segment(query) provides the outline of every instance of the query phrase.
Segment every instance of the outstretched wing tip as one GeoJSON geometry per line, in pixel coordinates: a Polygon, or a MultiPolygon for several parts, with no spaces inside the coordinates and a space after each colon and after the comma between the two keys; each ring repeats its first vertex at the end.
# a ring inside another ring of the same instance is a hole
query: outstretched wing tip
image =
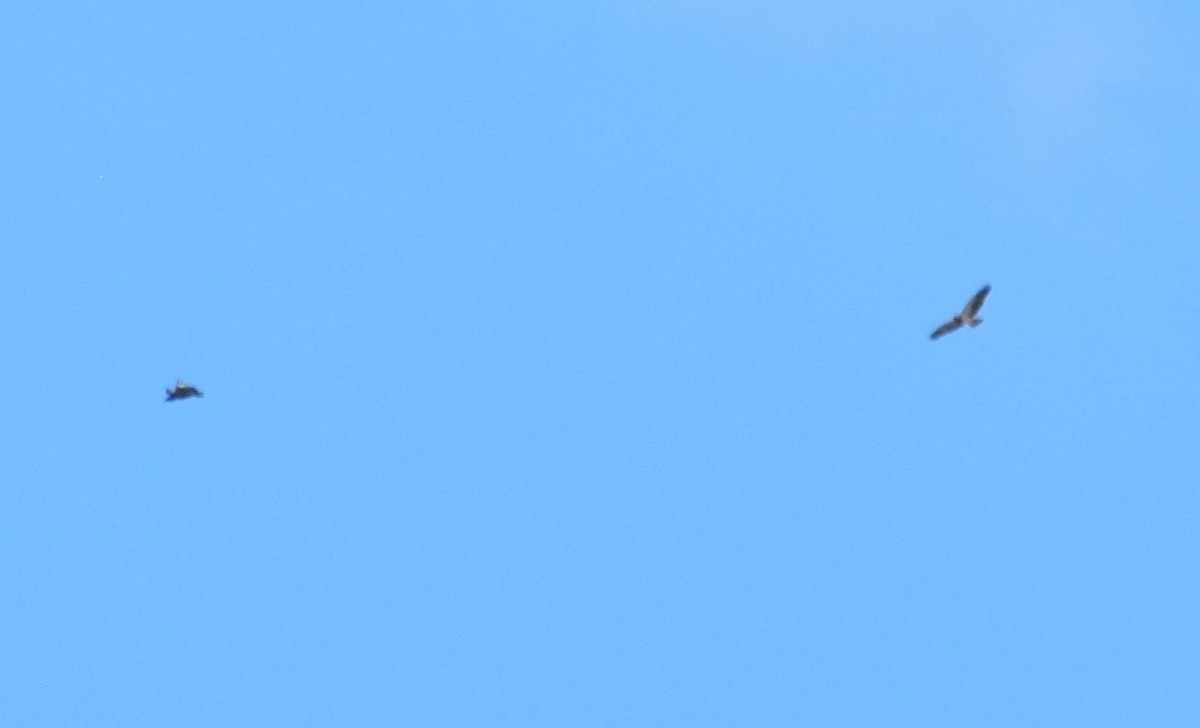
{"type": "Polygon", "coordinates": [[[931,333],[930,339],[934,340],[961,327],[963,322],[957,317],[942,324],[931,333]]]}
{"type": "Polygon", "coordinates": [[[964,308],[964,316],[972,319],[982,306],[991,289],[990,284],[985,284],[973,295],[964,308]]]}

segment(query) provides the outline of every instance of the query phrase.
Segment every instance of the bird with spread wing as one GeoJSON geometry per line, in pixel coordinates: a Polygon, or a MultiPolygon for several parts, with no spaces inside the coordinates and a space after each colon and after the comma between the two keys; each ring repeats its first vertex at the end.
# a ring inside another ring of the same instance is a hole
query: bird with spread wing
{"type": "Polygon", "coordinates": [[[181,378],[175,384],[174,389],[166,389],[167,394],[166,401],[171,401],[185,399],[191,397],[203,397],[203,393],[194,386],[186,384],[181,378]]]}
{"type": "Polygon", "coordinates": [[[959,314],[944,323],[931,333],[930,339],[934,340],[961,327],[965,324],[975,327],[984,321],[976,316],[991,288],[990,285],[984,285],[967,303],[959,314]]]}

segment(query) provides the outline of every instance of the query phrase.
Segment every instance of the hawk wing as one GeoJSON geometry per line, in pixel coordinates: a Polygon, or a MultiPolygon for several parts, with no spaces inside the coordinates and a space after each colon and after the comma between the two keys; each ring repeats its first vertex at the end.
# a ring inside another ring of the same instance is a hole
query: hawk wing
{"type": "Polygon", "coordinates": [[[964,318],[974,318],[976,314],[982,306],[991,289],[990,285],[984,285],[970,300],[966,305],[963,310],[964,318]]]}
{"type": "Polygon", "coordinates": [[[963,323],[960,317],[956,317],[940,325],[930,336],[931,340],[935,340],[940,337],[961,327],[963,323]]]}

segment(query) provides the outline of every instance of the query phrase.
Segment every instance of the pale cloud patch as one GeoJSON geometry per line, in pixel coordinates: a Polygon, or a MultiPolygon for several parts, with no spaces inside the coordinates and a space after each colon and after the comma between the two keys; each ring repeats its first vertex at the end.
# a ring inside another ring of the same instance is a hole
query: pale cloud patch
{"type": "Polygon", "coordinates": [[[1006,111],[1008,134],[1020,161],[1036,166],[1054,164],[1056,159],[1081,144],[1101,139],[1119,126],[1126,96],[1153,83],[1161,49],[1152,17],[1132,11],[1121,13],[1080,6],[1069,11],[1047,11],[1036,15],[1036,21],[1016,33],[1016,48],[1009,72],[1006,111]]]}
{"type": "MultiPolygon", "coordinates": [[[[978,104],[988,143],[1003,165],[1015,165],[1020,174],[1036,173],[1056,166],[1120,132],[1137,95],[1157,85],[1170,44],[1161,15],[1153,8],[1132,1],[1123,5],[1029,0],[987,5],[931,0],[798,0],[624,0],[647,14],[702,29],[709,34],[746,39],[788,62],[808,65],[824,63],[831,55],[865,49],[878,61],[894,60],[897,68],[921,67],[942,78],[908,77],[903,82],[928,85],[914,89],[928,102],[927,90],[946,80],[945,88],[960,95],[947,104],[978,104]],[[975,84],[976,93],[962,92],[963,84],[975,84]],[[927,70],[938,63],[941,70],[927,70]]],[[[888,68],[880,68],[881,77],[900,78],[888,68]]]]}

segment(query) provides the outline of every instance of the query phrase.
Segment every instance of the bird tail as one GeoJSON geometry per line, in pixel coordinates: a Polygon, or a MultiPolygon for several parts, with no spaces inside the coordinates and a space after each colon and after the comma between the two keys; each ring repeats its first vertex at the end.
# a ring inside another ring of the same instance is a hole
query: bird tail
{"type": "Polygon", "coordinates": [[[979,318],[975,318],[968,322],[971,327],[975,327],[982,323],[983,319],[979,318]]]}

